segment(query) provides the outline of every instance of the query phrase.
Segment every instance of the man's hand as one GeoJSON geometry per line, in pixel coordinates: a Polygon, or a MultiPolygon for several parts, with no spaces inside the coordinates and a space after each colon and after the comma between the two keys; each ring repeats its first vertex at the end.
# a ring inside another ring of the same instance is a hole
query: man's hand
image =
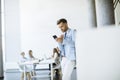
{"type": "Polygon", "coordinates": [[[65,36],[61,35],[60,37],[56,38],[56,41],[60,43],[64,42],[63,41],[63,37],[65,36]]]}

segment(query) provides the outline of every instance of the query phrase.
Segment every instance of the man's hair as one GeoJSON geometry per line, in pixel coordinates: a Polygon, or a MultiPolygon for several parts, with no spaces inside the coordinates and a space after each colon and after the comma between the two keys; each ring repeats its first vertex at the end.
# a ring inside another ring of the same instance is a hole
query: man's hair
{"type": "Polygon", "coordinates": [[[57,21],[57,25],[61,23],[62,22],[63,23],[67,23],[67,20],[64,18],[62,18],[57,21]]]}

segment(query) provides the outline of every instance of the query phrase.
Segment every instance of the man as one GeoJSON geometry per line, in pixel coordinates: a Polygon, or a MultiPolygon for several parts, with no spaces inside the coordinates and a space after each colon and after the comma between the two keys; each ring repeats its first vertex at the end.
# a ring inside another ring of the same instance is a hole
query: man
{"type": "Polygon", "coordinates": [[[58,27],[60,28],[63,33],[63,35],[59,36],[61,37],[56,38],[57,43],[58,41],[60,52],[61,50],[62,59],[61,63],[62,71],[62,80],[71,80],[71,75],[75,65],[76,60],[76,56],[75,43],[75,34],[76,30],[75,29],[71,29],[68,27],[67,20],[63,18],[61,20],[60,18],[57,22],[58,27]]]}

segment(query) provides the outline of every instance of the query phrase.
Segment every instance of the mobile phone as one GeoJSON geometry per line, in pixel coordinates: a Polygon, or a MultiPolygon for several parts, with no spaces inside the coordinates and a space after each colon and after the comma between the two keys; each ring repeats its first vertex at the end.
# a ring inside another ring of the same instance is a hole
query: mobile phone
{"type": "Polygon", "coordinates": [[[53,35],[53,38],[56,39],[58,37],[55,35],[53,35]]]}

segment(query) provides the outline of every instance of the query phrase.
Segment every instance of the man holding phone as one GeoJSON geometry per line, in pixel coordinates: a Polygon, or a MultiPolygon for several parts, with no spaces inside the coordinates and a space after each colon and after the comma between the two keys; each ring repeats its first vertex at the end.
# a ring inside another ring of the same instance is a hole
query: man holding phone
{"type": "Polygon", "coordinates": [[[55,40],[58,42],[60,51],[61,51],[62,59],[61,63],[62,71],[62,80],[71,80],[71,75],[73,70],[76,63],[76,57],[75,42],[75,34],[76,30],[75,29],[71,29],[68,27],[67,20],[63,18],[61,20],[60,18],[57,22],[58,27],[60,28],[63,33],[64,34],[59,37],[55,37],[55,40]]]}

